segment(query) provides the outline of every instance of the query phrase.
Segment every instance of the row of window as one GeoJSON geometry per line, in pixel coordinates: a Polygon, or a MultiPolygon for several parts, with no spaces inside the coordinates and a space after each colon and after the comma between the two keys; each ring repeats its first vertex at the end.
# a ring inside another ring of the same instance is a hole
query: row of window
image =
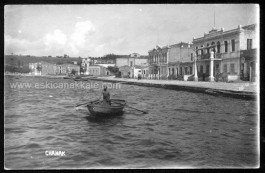
{"type": "Polygon", "coordinates": [[[192,74],[193,70],[192,72],[192,67],[191,66],[189,67],[181,67],[178,69],[179,68],[174,69],[176,68],[171,68],[167,69],[169,70],[169,74],[172,75],[181,75],[188,74],[192,74]]]}
{"type": "Polygon", "coordinates": [[[94,73],[99,73],[99,70],[97,69],[90,69],[90,73],[96,74],[94,73]]]}
{"type": "Polygon", "coordinates": [[[154,55],[153,57],[149,56],[151,57],[148,59],[150,59],[150,63],[158,63],[158,62],[162,63],[166,63],[167,61],[167,53],[163,53],[159,55],[162,55],[162,57],[157,55],[154,55]]]}
{"type": "MultiPolygon", "coordinates": [[[[229,72],[231,73],[235,73],[235,64],[231,63],[230,65],[230,69],[229,72]]],[[[227,72],[226,73],[228,72],[228,68],[227,64],[224,64],[223,67],[223,72],[227,72]]]]}
{"type": "MultiPolygon", "coordinates": [[[[230,69],[228,72],[228,65],[226,64],[223,65],[223,72],[228,73],[226,72],[235,73],[235,65],[236,64],[232,63],[230,65],[230,69]]],[[[209,65],[206,65],[206,74],[209,74],[209,65]]],[[[203,65],[201,65],[199,71],[199,72],[203,73],[203,65]]],[[[198,67],[197,68],[198,70],[198,67]]]]}
{"type": "MultiPolygon", "coordinates": [[[[198,50],[199,48],[197,45],[196,50],[196,55],[202,55],[206,53],[207,54],[211,53],[210,52],[210,46],[209,48],[210,44],[208,43],[207,42],[207,47],[204,51],[204,49],[198,50]]],[[[214,41],[213,43],[212,41],[211,46],[214,46],[213,49],[214,52],[221,53],[221,45],[219,41],[218,40],[216,46],[214,41]]],[[[252,49],[252,39],[247,39],[247,50],[252,49]]],[[[231,42],[231,52],[234,52],[235,50],[235,39],[232,39],[231,42]]],[[[229,45],[228,41],[224,41],[224,53],[227,53],[228,51],[228,43],[229,45]]],[[[202,44],[200,48],[202,48],[205,46],[203,45],[202,44]]]]}
{"type": "MultiPolygon", "coordinates": [[[[197,50],[199,49],[198,45],[196,48],[196,55],[199,55],[210,54],[210,49],[211,49],[210,45],[208,42],[206,49],[197,50]]],[[[215,44],[215,42],[213,42],[212,41],[211,46],[213,46],[215,47],[212,47],[213,51],[219,53],[221,53],[221,45],[219,41],[218,41],[216,45],[215,44]]],[[[224,53],[227,53],[228,51],[228,41],[224,41],[224,53]]],[[[231,40],[231,51],[234,52],[235,50],[235,40],[233,40],[235,39],[231,40]]],[[[199,48],[204,48],[204,45],[200,45],[202,46],[199,48]]]]}

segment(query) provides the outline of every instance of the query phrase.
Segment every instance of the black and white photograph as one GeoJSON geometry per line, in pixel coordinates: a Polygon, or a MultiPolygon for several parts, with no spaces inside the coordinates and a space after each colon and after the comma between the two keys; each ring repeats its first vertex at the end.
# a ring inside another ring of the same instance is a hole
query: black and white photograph
{"type": "Polygon", "coordinates": [[[6,4],[4,8],[4,170],[96,169],[235,169],[260,169],[260,44],[260,4],[77,4],[6,4]]]}

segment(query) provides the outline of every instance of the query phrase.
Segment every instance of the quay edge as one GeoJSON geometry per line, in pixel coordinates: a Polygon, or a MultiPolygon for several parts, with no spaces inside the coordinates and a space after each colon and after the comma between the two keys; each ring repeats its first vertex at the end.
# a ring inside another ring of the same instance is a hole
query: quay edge
{"type": "Polygon", "coordinates": [[[89,78],[89,80],[101,81],[105,82],[118,83],[132,85],[143,86],[148,87],[152,87],[168,89],[179,91],[187,91],[197,93],[203,93],[216,96],[221,96],[234,98],[248,100],[256,100],[257,96],[258,95],[254,92],[238,91],[219,89],[214,89],[205,87],[195,86],[186,86],[174,84],[164,84],[148,83],[144,83],[132,81],[123,81],[112,79],[93,78],[89,78]]]}

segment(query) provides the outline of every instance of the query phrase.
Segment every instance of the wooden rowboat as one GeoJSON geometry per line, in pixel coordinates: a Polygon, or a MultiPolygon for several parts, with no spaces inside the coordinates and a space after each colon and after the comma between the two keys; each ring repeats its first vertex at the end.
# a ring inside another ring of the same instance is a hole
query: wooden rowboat
{"type": "Polygon", "coordinates": [[[123,112],[123,110],[126,105],[126,101],[124,100],[115,99],[111,99],[111,105],[105,104],[104,105],[103,101],[98,101],[100,100],[90,102],[87,106],[88,109],[92,116],[93,115],[100,116],[104,116],[121,115],[123,112]]]}

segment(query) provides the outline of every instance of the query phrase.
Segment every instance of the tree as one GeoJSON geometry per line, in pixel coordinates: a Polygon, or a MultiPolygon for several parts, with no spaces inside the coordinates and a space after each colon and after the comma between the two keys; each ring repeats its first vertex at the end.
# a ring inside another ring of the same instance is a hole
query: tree
{"type": "Polygon", "coordinates": [[[118,72],[119,72],[119,68],[118,67],[114,67],[110,66],[106,68],[111,72],[115,74],[118,72]]]}
{"type": "Polygon", "coordinates": [[[43,69],[42,68],[41,64],[39,64],[37,65],[37,69],[39,72],[43,69]]]}
{"type": "Polygon", "coordinates": [[[114,67],[110,66],[106,68],[112,73],[116,75],[114,76],[119,76],[120,72],[119,74],[119,68],[118,67],[114,67]]]}
{"type": "Polygon", "coordinates": [[[59,61],[55,64],[59,65],[63,64],[63,61],[59,61]]]}
{"type": "Polygon", "coordinates": [[[77,72],[75,69],[72,69],[71,74],[75,75],[77,72]]]}

